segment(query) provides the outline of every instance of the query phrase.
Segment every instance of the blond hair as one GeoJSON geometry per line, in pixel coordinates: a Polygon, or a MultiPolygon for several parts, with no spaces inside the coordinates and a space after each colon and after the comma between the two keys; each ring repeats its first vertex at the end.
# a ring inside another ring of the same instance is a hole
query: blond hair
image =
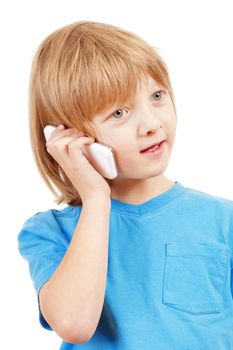
{"type": "MultiPolygon", "coordinates": [[[[149,75],[168,91],[176,112],[173,92],[166,65],[155,49],[135,34],[108,24],[86,21],[80,21],[58,29],[47,37],[40,45],[34,57],[31,73],[29,95],[29,113],[30,135],[33,154],[39,171],[46,184],[55,196],[56,204],[65,203],[72,205],[82,205],[81,199],[76,189],[59,165],[47,151],[43,132],[43,128],[48,124],[63,124],[67,127],[76,128],[88,136],[96,137],[95,130],[90,119],[96,114],[104,111],[113,105],[122,104],[130,100],[135,94],[138,84],[144,80],[149,75]],[[61,192],[58,194],[53,185],[61,192]]],[[[111,186],[111,180],[106,180],[111,186]]]]}

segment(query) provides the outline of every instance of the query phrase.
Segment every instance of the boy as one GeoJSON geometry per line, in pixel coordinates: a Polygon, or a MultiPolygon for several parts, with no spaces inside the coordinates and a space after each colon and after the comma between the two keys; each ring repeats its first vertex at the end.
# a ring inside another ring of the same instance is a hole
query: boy
{"type": "Polygon", "coordinates": [[[37,51],[32,68],[30,92],[30,118],[32,147],[39,170],[51,190],[55,193],[50,181],[62,192],[56,203],[66,202],[68,206],[61,210],[53,209],[35,214],[24,223],[19,235],[19,251],[28,262],[39,301],[40,322],[45,328],[54,330],[63,340],[61,349],[93,349],[194,350],[233,349],[233,306],[231,284],[233,233],[232,219],[233,201],[212,196],[184,186],[177,181],[173,182],[164,175],[174,145],[177,118],[173,93],[166,65],[156,51],[136,35],[107,24],[83,21],[61,28],[46,38],[37,51]],[[109,144],[113,148],[119,176],[112,180],[104,179],[91,165],[82,153],[81,147],[90,145],[94,140],[109,144]],[[43,128],[48,124],[59,125],[46,143],[43,134],[43,128]]]}

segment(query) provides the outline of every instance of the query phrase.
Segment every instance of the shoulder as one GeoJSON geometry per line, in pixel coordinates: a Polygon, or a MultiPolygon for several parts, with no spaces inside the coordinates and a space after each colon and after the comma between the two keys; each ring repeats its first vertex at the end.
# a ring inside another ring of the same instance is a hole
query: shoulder
{"type": "Polygon", "coordinates": [[[233,214],[233,200],[231,199],[220,196],[196,189],[195,188],[187,187],[187,195],[185,196],[186,200],[190,202],[195,207],[204,210],[212,210],[222,212],[220,211],[229,212],[229,214],[233,214]]]}
{"type": "Polygon", "coordinates": [[[23,224],[18,237],[20,240],[24,240],[30,237],[30,238],[35,237],[43,239],[43,237],[47,239],[56,239],[60,241],[66,240],[65,233],[63,227],[72,225],[74,221],[76,223],[80,214],[81,207],[67,206],[61,209],[50,209],[38,212],[35,213],[26,220],[23,224]]]}
{"type": "Polygon", "coordinates": [[[31,224],[35,223],[43,225],[48,224],[54,221],[57,221],[66,219],[73,218],[80,214],[81,207],[67,206],[61,209],[50,209],[34,213],[33,215],[28,218],[25,222],[25,224],[31,224]]]}
{"type": "Polygon", "coordinates": [[[189,187],[187,188],[190,196],[199,200],[205,201],[207,202],[229,206],[233,206],[233,199],[226,198],[202,191],[194,188],[189,187]]]}

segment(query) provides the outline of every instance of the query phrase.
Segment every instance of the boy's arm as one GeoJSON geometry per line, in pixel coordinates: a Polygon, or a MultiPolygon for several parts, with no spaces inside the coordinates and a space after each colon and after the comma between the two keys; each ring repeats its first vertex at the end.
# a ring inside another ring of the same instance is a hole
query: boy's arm
{"type": "Polygon", "coordinates": [[[84,203],[81,214],[70,244],[64,257],[49,281],[41,288],[39,297],[41,311],[45,319],[58,335],[67,342],[80,344],[89,340],[95,331],[99,321],[104,301],[107,273],[108,252],[109,222],[111,204],[110,197],[94,198],[84,203]]]}

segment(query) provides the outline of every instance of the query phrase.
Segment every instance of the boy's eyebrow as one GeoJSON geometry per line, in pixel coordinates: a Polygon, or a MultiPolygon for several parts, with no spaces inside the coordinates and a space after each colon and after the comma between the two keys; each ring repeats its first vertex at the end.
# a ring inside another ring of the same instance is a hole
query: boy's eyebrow
{"type": "MultiPolygon", "coordinates": [[[[102,112],[96,116],[97,120],[101,120],[103,119],[111,113],[118,109],[116,108],[121,108],[121,104],[116,104],[111,107],[110,107],[105,111],[102,112]]],[[[158,89],[162,89],[163,87],[155,81],[154,80],[153,85],[152,83],[150,87],[148,87],[148,91],[153,92],[153,91],[158,89]]],[[[129,100],[128,103],[129,104],[132,106],[136,105],[135,104],[135,100],[136,96],[135,96],[129,100]]],[[[122,104],[123,106],[123,103],[122,104]]]]}
{"type": "MultiPolygon", "coordinates": [[[[156,91],[157,90],[163,89],[163,87],[155,81],[154,80],[153,84],[150,85],[152,86],[147,87],[148,92],[149,94],[156,91]]],[[[129,102],[127,103],[130,103],[133,107],[135,104],[135,102],[136,96],[132,97],[134,98],[131,98],[129,102]]]]}
{"type": "Polygon", "coordinates": [[[155,89],[159,88],[158,89],[162,88],[162,85],[158,83],[155,81],[154,80],[152,87],[151,85],[151,89],[157,88],[155,89]]]}

